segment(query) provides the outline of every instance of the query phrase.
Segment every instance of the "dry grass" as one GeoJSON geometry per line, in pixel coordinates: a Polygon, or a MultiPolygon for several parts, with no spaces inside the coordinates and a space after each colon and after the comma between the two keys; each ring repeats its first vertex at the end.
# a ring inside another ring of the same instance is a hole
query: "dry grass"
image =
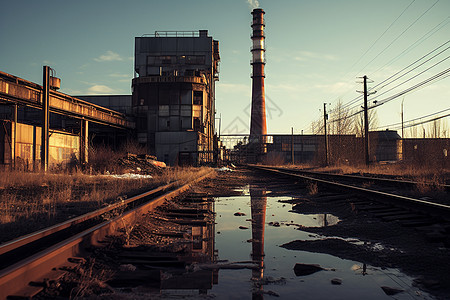
{"type": "Polygon", "coordinates": [[[197,176],[209,172],[208,168],[168,168],[160,175],[156,175],[152,178],[129,179],[115,178],[111,176],[91,176],[80,173],[70,174],[47,174],[12,172],[0,172],[0,242],[28,233],[99,208],[128,197],[142,192],[177,180],[184,183],[197,176]]]}
{"type": "Polygon", "coordinates": [[[318,184],[315,182],[308,182],[307,187],[308,195],[309,195],[313,196],[318,194],[319,190],[318,192],[318,184]]]}
{"type": "MultiPolygon", "coordinates": [[[[308,164],[298,164],[294,166],[290,165],[284,165],[284,167],[309,170],[311,171],[324,172],[339,174],[368,175],[385,176],[402,180],[408,180],[416,182],[415,191],[418,195],[435,197],[439,199],[447,197],[443,185],[447,184],[450,180],[450,170],[446,169],[442,167],[438,168],[434,166],[427,166],[423,165],[419,166],[418,166],[400,162],[392,164],[373,164],[369,166],[362,165],[356,166],[346,165],[342,165],[323,167],[319,167],[308,164]]],[[[370,187],[371,183],[367,183],[365,187],[370,187]]]]}

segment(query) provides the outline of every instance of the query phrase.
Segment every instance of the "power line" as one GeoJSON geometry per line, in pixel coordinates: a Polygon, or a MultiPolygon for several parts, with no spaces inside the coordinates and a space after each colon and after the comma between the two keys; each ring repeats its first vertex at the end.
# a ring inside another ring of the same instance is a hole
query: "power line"
{"type": "MultiPolygon", "coordinates": [[[[373,87],[374,88],[376,88],[385,82],[394,77],[402,72],[420,61],[435,51],[449,43],[450,43],[450,39],[448,41],[436,48],[426,54],[406,67],[394,74],[389,77],[373,87]]],[[[383,88],[407,74],[416,69],[425,63],[431,60],[444,52],[449,49],[450,49],[450,47],[448,47],[437,54],[436,54],[419,65],[415,67],[406,73],[394,80],[378,88],[378,90],[382,89],[383,88]]]]}
{"type": "Polygon", "coordinates": [[[399,35],[389,44],[378,54],[368,63],[366,64],[358,74],[359,74],[369,65],[385,51],[394,43],[405,33],[418,21],[430,10],[440,1],[438,0],[433,4],[423,13],[413,22],[399,35]]]}
{"type": "Polygon", "coordinates": [[[429,120],[418,123],[413,124],[405,126],[404,127],[404,128],[408,128],[413,127],[419,125],[420,125],[434,121],[450,116],[450,114],[445,114],[447,115],[437,117],[429,120]]]}
{"type": "MultiPolygon", "coordinates": [[[[372,98],[372,100],[377,98],[389,92],[398,87],[415,78],[419,76],[429,70],[440,64],[446,60],[450,58],[450,56],[447,56],[447,57],[429,67],[415,75],[400,83],[386,91],[372,98]]],[[[393,82],[407,74],[407,73],[403,75],[394,80],[390,83],[389,84],[393,83],[393,82]]],[[[387,86],[388,85],[384,85],[383,87],[387,86]]],[[[414,67],[413,71],[415,69],[414,67]]]]}
{"type": "MultiPolygon", "coordinates": [[[[450,43],[450,39],[444,43],[429,52],[406,67],[394,74],[389,77],[383,81],[371,88],[370,90],[376,88],[390,79],[412,66],[431,54],[449,43],[450,43]]],[[[358,96],[354,98],[348,102],[344,104],[343,103],[343,108],[345,108],[352,105],[357,102],[357,101],[362,100],[362,95],[358,95],[358,96]]],[[[445,51],[449,49],[450,48],[446,48],[445,50],[432,57],[433,58],[445,51]]],[[[389,84],[385,84],[382,88],[383,88],[389,84]]],[[[449,17],[447,19],[450,23],[450,19],[449,17]]],[[[407,74],[406,72],[405,74],[401,76],[403,76],[407,74]]],[[[428,59],[427,61],[428,61],[432,59],[428,59]]]]}
{"type": "MultiPolygon", "coordinates": [[[[412,91],[429,83],[450,72],[450,68],[447,69],[421,82],[392,96],[386,98],[380,101],[379,101],[373,106],[368,109],[371,109],[377,107],[395,99],[412,91]]],[[[444,78],[440,78],[442,79],[446,78],[447,76],[444,77],[444,78]]]]}
{"type": "Polygon", "coordinates": [[[370,51],[373,47],[389,30],[398,20],[406,11],[415,1],[416,0],[412,0],[411,2],[400,14],[387,28],[368,48],[353,64],[346,73],[343,77],[344,78],[348,75],[353,67],[357,65],[362,58],[370,51]]]}
{"type": "MultiPolygon", "coordinates": [[[[434,49],[412,63],[402,69],[381,82],[369,89],[372,90],[378,87],[378,91],[383,88],[403,77],[419,67],[423,65],[444,52],[450,49],[450,47],[448,47],[420,64],[402,75],[394,79],[387,83],[386,83],[389,80],[416,64],[434,52],[448,44],[450,40],[449,40],[434,49]],[[379,86],[385,82],[386,84],[380,87],[379,86]]],[[[342,108],[346,108],[354,104],[360,100],[362,100],[362,96],[359,95],[353,99],[342,106],[342,108]]],[[[402,83],[403,84],[410,80],[411,80],[440,63],[449,58],[449,56],[436,64],[416,75],[410,78],[402,83]]],[[[375,97],[376,98],[395,88],[391,89],[375,97]]],[[[348,108],[350,110],[356,106],[352,106],[354,107],[348,108]]],[[[397,87],[402,84],[396,86],[397,87]]],[[[358,106],[359,104],[355,105],[358,106]]]]}
{"type": "MultiPolygon", "coordinates": [[[[431,77],[430,77],[423,81],[398,93],[394,95],[377,102],[376,104],[368,108],[368,109],[372,109],[395,99],[401,96],[411,92],[417,89],[433,83],[443,79],[447,78],[450,74],[446,75],[446,74],[450,72],[450,68],[449,68],[445,70],[431,77]]],[[[328,123],[332,123],[340,121],[354,116],[358,114],[363,112],[363,110],[359,110],[347,116],[333,120],[329,120],[328,123]]]]}
{"type": "MultiPolygon", "coordinates": [[[[403,124],[408,123],[409,123],[422,119],[426,118],[443,113],[447,111],[450,111],[450,108],[448,108],[434,113],[423,116],[416,118],[403,122],[403,124]]],[[[381,126],[379,126],[375,129],[388,128],[393,127],[395,128],[402,125],[402,122],[398,122],[392,124],[381,126]]]]}
{"type": "Polygon", "coordinates": [[[442,21],[426,33],[412,44],[395,57],[370,75],[370,77],[373,77],[373,75],[381,70],[383,70],[386,66],[390,65],[404,55],[413,49],[432,36],[450,23],[450,17],[447,17],[442,21]],[[444,22],[446,22],[445,24],[441,26],[444,22]]]}

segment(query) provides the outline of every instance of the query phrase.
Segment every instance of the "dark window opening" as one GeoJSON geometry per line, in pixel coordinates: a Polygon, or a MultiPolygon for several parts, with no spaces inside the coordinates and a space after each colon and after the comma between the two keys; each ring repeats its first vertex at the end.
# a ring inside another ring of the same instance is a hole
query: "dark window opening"
{"type": "Polygon", "coordinates": [[[202,131],[202,126],[199,118],[194,118],[194,131],[202,131]]]}
{"type": "Polygon", "coordinates": [[[193,96],[193,104],[196,105],[203,105],[203,92],[201,91],[194,91],[193,96]]]}

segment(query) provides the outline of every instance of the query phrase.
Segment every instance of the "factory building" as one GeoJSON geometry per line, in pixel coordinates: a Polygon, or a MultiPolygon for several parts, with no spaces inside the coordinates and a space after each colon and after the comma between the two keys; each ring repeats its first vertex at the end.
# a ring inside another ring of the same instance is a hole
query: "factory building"
{"type": "Polygon", "coordinates": [[[219,43],[209,36],[207,30],[201,30],[197,32],[187,31],[156,32],[150,36],[135,37],[135,77],[132,81],[132,108],[136,123],[136,133],[138,142],[147,147],[150,153],[154,154],[161,160],[171,165],[180,164],[194,164],[214,162],[215,83],[218,79],[219,67],[219,43]]]}

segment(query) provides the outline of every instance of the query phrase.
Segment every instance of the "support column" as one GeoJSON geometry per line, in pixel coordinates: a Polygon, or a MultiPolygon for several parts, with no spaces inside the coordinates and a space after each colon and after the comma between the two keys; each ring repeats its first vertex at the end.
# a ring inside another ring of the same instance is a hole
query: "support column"
{"type": "Polygon", "coordinates": [[[83,119],[81,120],[80,137],[80,163],[83,165],[87,163],[88,163],[88,121],[83,119]]]}
{"type": "Polygon", "coordinates": [[[13,157],[12,158],[13,169],[16,170],[16,159],[17,153],[16,149],[17,141],[17,132],[18,112],[18,106],[19,105],[15,104],[13,106],[13,129],[12,127],[13,132],[13,136],[11,146],[12,147],[12,151],[11,152],[13,157]]]}
{"type": "Polygon", "coordinates": [[[49,83],[49,76],[50,66],[43,66],[43,78],[42,101],[42,119],[41,126],[42,124],[41,139],[41,169],[44,173],[48,171],[48,163],[49,141],[49,83]]]}

